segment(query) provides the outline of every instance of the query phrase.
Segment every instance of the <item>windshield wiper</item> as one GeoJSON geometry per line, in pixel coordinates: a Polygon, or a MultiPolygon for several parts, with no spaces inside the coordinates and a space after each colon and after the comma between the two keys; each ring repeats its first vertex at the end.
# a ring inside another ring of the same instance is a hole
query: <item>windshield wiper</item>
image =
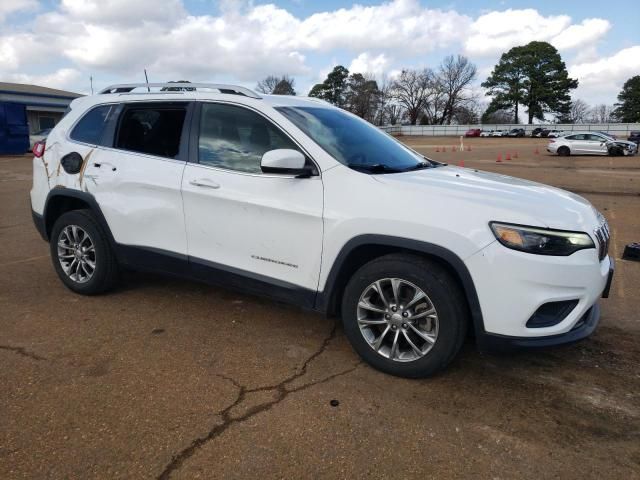
{"type": "Polygon", "coordinates": [[[359,164],[351,163],[346,165],[352,169],[374,174],[387,173],[399,173],[406,170],[397,169],[384,164],[359,164]]]}
{"type": "Polygon", "coordinates": [[[414,166],[410,167],[404,171],[408,171],[419,170],[427,168],[432,168],[435,166],[429,161],[424,161],[419,163],[414,166]]]}

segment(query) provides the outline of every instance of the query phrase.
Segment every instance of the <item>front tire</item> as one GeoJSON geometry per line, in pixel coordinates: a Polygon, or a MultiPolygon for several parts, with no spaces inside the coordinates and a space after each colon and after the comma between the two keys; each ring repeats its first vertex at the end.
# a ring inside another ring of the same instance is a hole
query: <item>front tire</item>
{"type": "Polygon", "coordinates": [[[570,154],[570,150],[568,147],[564,146],[563,146],[559,148],[558,147],[557,154],[560,156],[569,156],[570,154]]]}
{"type": "Polygon", "coordinates": [[[378,370],[401,377],[416,378],[431,376],[445,368],[457,354],[465,338],[467,323],[466,304],[458,283],[445,269],[438,264],[419,256],[403,254],[391,254],[376,259],[366,264],[355,273],[347,284],[342,300],[342,317],[345,333],[354,348],[365,361],[378,370]]]}
{"type": "Polygon", "coordinates": [[[70,290],[83,295],[93,295],[105,292],[116,285],[118,277],[118,265],[106,234],[90,210],[74,210],[61,215],[54,224],[50,238],[50,250],[53,263],[56,272],[62,281],[70,290]]]}

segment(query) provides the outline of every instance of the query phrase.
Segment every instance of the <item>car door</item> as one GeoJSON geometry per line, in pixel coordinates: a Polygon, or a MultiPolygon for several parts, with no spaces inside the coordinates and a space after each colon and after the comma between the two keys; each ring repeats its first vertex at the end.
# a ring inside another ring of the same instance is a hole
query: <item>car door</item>
{"type": "MultiPolygon", "coordinates": [[[[564,137],[565,140],[572,154],[583,154],[587,153],[587,145],[584,134],[575,134],[564,137]]],[[[561,138],[558,142],[562,142],[561,138]]]]}
{"type": "Polygon", "coordinates": [[[310,306],[316,293],[320,267],[323,230],[323,185],[317,169],[305,151],[268,118],[254,110],[238,104],[203,102],[195,110],[196,133],[192,138],[190,161],[186,166],[182,184],[189,257],[194,274],[207,280],[223,279],[226,283],[289,300],[295,299],[310,306]],[[259,161],[265,152],[279,148],[289,148],[301,151],[314,168],[316,175],[300,179],[290,175],[262,174],[259,161]]]}
{"type": "Polygon", "coordinates": [[[187,244],[181,193],[181,180],[186,162],[188,142],[187,122],[192,106],[189,102],[133,102],[121,106],[119,114],[112,124],[107,146],[99,146],[91,152],[83,173],[85,189],[95,197],[117,243],[123,246],[125,252],[130,252],[133,260],[142,260],[140,249],[157,254],[182,255],[186,266],[187,244]]]}
{"type": "Polygon", "coordinates": [[[590,134],[586,134],[587,152],[585,153],[594,154],[606,154],[607,150],[606,143],[608,139],[603,136],[596,134],[592,133],[590,134]]]}

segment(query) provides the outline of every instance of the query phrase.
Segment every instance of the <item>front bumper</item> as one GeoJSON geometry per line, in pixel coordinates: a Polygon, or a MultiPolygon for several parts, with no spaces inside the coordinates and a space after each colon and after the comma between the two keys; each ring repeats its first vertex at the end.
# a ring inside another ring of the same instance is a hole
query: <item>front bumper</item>
{"type": "Polygon", "coordinates": [[[539,337],[514,337],[488,333],[482,333],[477,336],[476,341],[479,349],[484,352],[499,351],[506,351],[525,348],[542,348],[573,343],[581,340],[592,334],[598,325],[600,317],[600,308],[598,302],[586,311],[573,328],[568,332],[562,334],[539,337]]]}
{"type": "Polygon", "coordinates": [[[589,318],[588,326],[594,323],[592,309],[601,296],[607,296],[613,273],[613,260],[608,257],[599,262],[596,249],[585,249],[565,257],[534,255],[509,249],[495,242],[465,261],[475,285],[482,313],[483,324],[481,329],[476,326],[476,336],[506,337],[509,342],[517,344],[531,343],[542,344],[556,344],[574,341],[581,334],[588,335],[592,330],[582,326],[584,318],[589,318]],[[549,302],[562,302],[575,301],[575,307],[555,324],[540,327],[528,326],[527,323],[538,310],[549,302]],[[573,331],[579,326],[578,332],[573,331]]]}

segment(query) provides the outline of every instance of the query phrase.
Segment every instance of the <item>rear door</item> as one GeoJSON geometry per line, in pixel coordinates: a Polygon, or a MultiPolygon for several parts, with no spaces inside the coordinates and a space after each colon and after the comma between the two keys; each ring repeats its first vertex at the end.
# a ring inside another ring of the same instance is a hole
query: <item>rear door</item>
{"type": "Polygon", "coordinates": [[[85,189],[96,198],[117,242],[122,245],[133,247],[141,247],[156,253],[177,253],[186,260],[187,246],[181,192],[181,182],[187,156],[188,142],[188,122],[192,106],[190,102],[134,102],[122,105],[117,119],[113,121],[106,145],[97,147],[89,156],[83,173],[85,189]]]}
{"type": "Polygon", "coordinates": [[[323,189],[321,177],[317,175],[307,178],[296,178],[290,175],[263,174],[260,167],[261,156],[267,151],[280,148],[296,149],[305,154],[310,165],[315,166],[307,154],[294,141],[269,119],[259,112],[237,104],[203,102],[196,111],[195,119],[199,124],[192,144],[190,161],[186,167],[182,186],[190,259],[193,271],[200,276],[223,275],[229,284],[240,281],[242,287],[255,290],[269,289],[269,295],[291,299],[299,294],[299,303],[311,302],[316,290],[320,268],[323,228],[323,189]]]}

